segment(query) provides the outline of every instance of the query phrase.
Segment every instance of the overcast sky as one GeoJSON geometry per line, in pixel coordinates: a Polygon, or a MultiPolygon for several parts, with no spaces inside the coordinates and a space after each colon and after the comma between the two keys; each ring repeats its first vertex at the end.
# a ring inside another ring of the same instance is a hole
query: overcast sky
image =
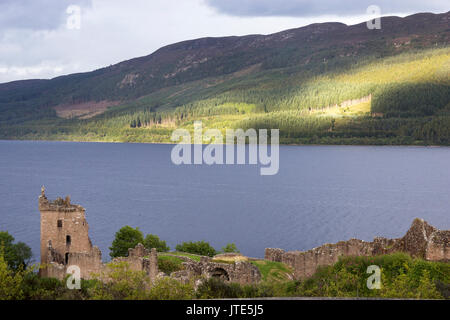
{"type": "Polygon", "coordinates": [[[337,21],[349,24],[359,23],[370,19],[366,12],[367,7],[374,4],[380,6],[382,15],[397,15],[402,16],[419,12],[445,12],[449,10],[448,0],[268,0],[0,0],[0,82],[33,78],[51,78],[59,75],[92,70],[132,58],[149,54],[161,47],[179,41],[208,36],[221,36],[255,34],[266,34],[319,22],[337,21]],[[77,21],[76,7],[73,11],[72,5],[78,6],[82,11],[77,21]]]}

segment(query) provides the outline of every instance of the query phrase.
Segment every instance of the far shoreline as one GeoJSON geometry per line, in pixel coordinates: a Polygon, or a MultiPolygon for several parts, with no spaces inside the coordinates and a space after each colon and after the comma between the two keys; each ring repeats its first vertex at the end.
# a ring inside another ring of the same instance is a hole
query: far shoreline
{"type": "MultiPolygon", "coordinates": [[[[316,147],[321,146],[325,147],[327,146],[358,147],[406,147],[429,148],[450,148],[450,145],[426,145],[404,144],[307,144],[285,143],[280,143],[279,145],[280,147],[287,146],[295,147],[316,146],[316,147]]],[[[0,142],[48,142],[71,143],[84,143],[119,144],[134,144],[157,145],[175,145],[178,143],[160,142],[133,142],[111,141],[100,141],[92,140],[88,141],[74,140],[56,140],[34,139],[0,139],[0,142]]],[[[202,145],[208,145],[207,143],[202,145]]]]}

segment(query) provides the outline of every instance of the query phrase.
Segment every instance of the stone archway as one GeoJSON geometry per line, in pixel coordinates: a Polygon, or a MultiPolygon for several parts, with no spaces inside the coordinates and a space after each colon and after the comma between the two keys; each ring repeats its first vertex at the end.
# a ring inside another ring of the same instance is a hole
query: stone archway
{"type": "Polygon", "coordinates": [[[225,269],[221,268],[217,267],[219,268],[214,268],[210,273],[210,277],[218,279],[225,281],[229,281],[230,279],[228,273],[225,269]]]}

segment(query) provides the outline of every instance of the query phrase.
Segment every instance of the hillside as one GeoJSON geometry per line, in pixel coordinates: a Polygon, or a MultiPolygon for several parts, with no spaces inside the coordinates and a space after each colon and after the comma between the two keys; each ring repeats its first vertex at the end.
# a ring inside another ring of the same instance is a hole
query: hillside
{"type": "Polygon", "coordinates": [[[450,144],[450,12],[441,14],[422,13],[403,18],[383,17],[381,30],[368,30],[365,23],[349,26],[339,23],[315,24],[270,35],[252,35],[241,37],[207,38],[186,41],[164,47],[147,56],[133,59],[91,72],[64,76],[48,80],[27,80],[0,84],[0,139],[39,139],[92,141],[170,142],[170,134],[176,126],[191,129],[193,120],[202,119],[205,127],[224,128],[280,128],[281,143],[408,144],[450,144]]]}

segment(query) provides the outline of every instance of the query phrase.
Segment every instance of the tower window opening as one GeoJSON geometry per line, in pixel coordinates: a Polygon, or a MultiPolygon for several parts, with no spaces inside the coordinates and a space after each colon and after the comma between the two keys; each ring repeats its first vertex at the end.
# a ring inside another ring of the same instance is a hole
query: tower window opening
{"type": "Polygon", "coordinates": [[[71,237],[72,236],[68,235],[66,237],[66,245],[70,245],[71,243],[71,237]]]}
{"type": "Polygon", "coordinates": [[[63,225],[62,220],[57,220],[57,226],[58,228],[62,228],[62,223],[63,225]]]}
{"type": "Polygon", "coordinates": [[[69,253],[65,253],[65,263],[67,266],[69,258],[69,253]]]}

